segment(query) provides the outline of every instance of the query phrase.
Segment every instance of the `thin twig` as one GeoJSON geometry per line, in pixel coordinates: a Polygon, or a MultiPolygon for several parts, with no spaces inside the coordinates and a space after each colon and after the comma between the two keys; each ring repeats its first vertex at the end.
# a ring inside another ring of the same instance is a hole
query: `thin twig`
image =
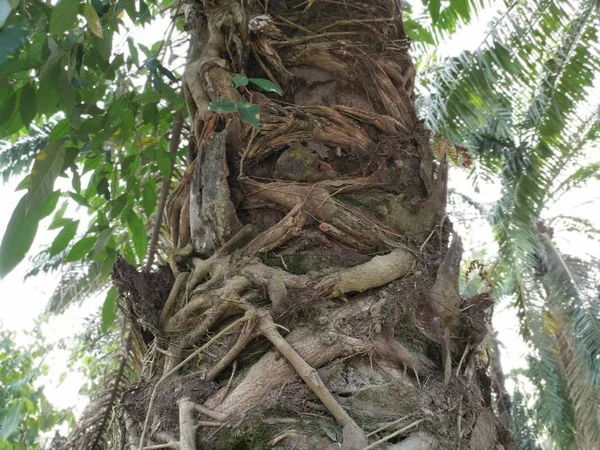
{"type": "Polygon", "coordinates": [[[167,200],[174,163],[176,154],[179,148],[181,138],[181,134],[184,120],[181,112],[177,111],[175,115],[175,120],[172,129],[171,139],[169,145],[169,152],[171,156],[171,165],[168,176],[164,178],[161,188],[159,203],[153,227],[151,240],[148,251],[148,258],[145,266],[145,270],[150,270],[154,260],[157,249],[161,226],[165,207],[167,200]]]}
{"type": "Polygon", "coordinates": [[[416,421],[394,432],[375,442],[362,449],[363,450],[371,450],[377,448],[381,444],[387,441],[400,434],[405,432],[421,423],[427,419],[423,418],[416,421]]]}

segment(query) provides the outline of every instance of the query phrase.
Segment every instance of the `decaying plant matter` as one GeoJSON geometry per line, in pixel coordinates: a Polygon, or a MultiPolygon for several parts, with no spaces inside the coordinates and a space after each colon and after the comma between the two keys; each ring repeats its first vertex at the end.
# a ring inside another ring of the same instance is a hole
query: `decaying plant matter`
{"type": "Polygon", "coordinates": [[[434,160],[427,131],[416,117],[413,102],[414,69],[408,54],[409,41],[403,31],[400,4],[395,0],[281,0],[275,1],[199,0],[185,5],[191,46],[183,79],[197,156],[166,203],[165,217],[173,245],[169,266],[156,273],[138,272],[120,260],[114,270],[115,281],[126,301],[126,311],[148,349],[141,380],[124,392],[120,407],[124,439],[130,448],[243,449],[494,449],[516,448],[491,409],[489,378],[478,348],[485,335],[492,301],[485,295],[463,300],[458,293],[458,269],[463,247],[445,217],[447,165],[434,160]],[[255,129],[236,115],[209,112],[209,103],[222,98],[260,105],[260,129],[255,129]],[[282,97],[244,87],[236,89],[231,81],[236,74],[269,79],[285,93],[282,97]]]}

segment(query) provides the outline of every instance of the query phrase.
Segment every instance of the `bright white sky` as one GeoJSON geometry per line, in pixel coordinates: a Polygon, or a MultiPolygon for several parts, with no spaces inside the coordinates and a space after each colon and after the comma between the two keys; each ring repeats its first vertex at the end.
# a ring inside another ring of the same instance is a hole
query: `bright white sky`
{"type": "MultiPolygon", "coordinates": [[[[58,281],[59,274],[40,275],[23,283],[23,276],[27,270],[27,260],[0,282],[0,298],[2,298],[4,315],[0,319],[0,325],[18,333],[18,342],[27,345],[28,339],[23,333],[33,329],[35,319],[44,311],[47,301],[58,281]]],[[[79,373],[68,372],[66,361],[69,352],[55,348],[45,361],[51,366],[51,372],[44,382],[46,395],[53,404],[60,408],[74,408],[80,414],[86,400],[77,394],[84,381],[79,373]],[[58,380],[64,372],[67,376],[61,384],[58,380]]],[[[506,372],[524,366],[525,346],[518,336],[517,321],[514,311],[501,304],[495,309],[494,326],[500,334],[500,338],[504,345],[502,362],[506,372]]],[[[83,331],[84,319],[92,314],[98,314],[104,297],[88,299],[81,307],[71,308],[64,315],[53,318],[42,327],[49,343],[55,344],[61,339],[68,339],[83,331]]],[[[487,25],[503,6],[499,0],[496,7],[484,11],[479,22],[458,32],[455,38],[441,46],[441,55],[455,55],[466,49],[474,49],[480,44],[487,29],[487,25]]],[[[115,50],[127,51],[126,40],[129,36],[149,47],[162,37],[169,21],[165,19],[155,21],[144,29],[138,26],[134,32],[115,38],[115,50]]],[[[499,186],[488,186],[478,194],[474,192],[464,170],[452,168],[450,180],[453,187],[461,192],[469,192],[477,202],[491,204],[500,197],[499,186]]],[[[23,193],[13,191],[19,180],[12,180],[0,188],[1,203],[4,214],[0,216],[0,236],[3,235],[11,213],[23,193]]],[[[568,196],[552,208],[563,213],[579,204],[596,197],[600,187],[600,182],[595,189],[589,188],[568,196]]],[[[584,253],[589,250],[588,243],[562,234],[557,244],[572,253],[584,253]]],[[[56,235],[55,231],[46,231],[46,224],[42,223],[30,255],[36,255],[36,250],[51,243],[56,235]]],[[[591,207],[589,203],[575,210],[570,214],[584,216],[600,224],[600,209],[597,201],[591,207]]],[[[462,235],[467,245],[479,245],[483,242],[492,242],[491,229],[479,231],[476,242],[468,235],[462,235]]],[[[600,254],[599,248],[595,248],[596,254],[600,254]]]]}

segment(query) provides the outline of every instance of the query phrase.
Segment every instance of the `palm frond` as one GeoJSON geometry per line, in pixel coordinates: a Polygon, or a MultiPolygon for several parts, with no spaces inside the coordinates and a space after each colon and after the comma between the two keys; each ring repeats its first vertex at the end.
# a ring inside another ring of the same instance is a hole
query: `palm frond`
{"type": "Polygon", "coordinates": [[[86,265],[74,263],[65,266],[58,284],[50,298],[46,309],[47,313],[56,314],[63,312],[66,308],[73,304],[81,302],[92,295],[101,291],[108,285],[109,281],[108,275],[112,266],[112,260],[108,261],[94,261],[86,265]]]}
{"type": "Polygon", "coordinates": [[[13,176],[17,176],[21,175],[29,170],[33,162],[35,157],[48,143],[50,133],[53,127],[59,120],[51,118],[48,122],[41,126],[32,125],[30,134],[22,137],[13,142],[7,141],[0,141],[0,174],[4,183],[13,176]]]}
{"type": "Polygon", "coordinates": [[[538,434],[538,430],[534,421],[532,411],[528,403],[528,398],[522,393],[520,389],[517,389],[512,396],[511,405],[512,428],[513,434],[520,450],[541,450],[536,438],[538,434]]]}
{"type": "Polygon", "coordinates": [[[118,366],[114,369],[107,372],[102,381],[99,388],[92,397],[89,405],[84,411],[76,429],[70,437],[62,450],[107,450],[111,443],[110,426],[114,413],[114,408],[120,397],[129,379],[128,373],[131,366],[131,362],[134,357],[132,349],[133,333],[129,332],[118,360],[118,366]]]}

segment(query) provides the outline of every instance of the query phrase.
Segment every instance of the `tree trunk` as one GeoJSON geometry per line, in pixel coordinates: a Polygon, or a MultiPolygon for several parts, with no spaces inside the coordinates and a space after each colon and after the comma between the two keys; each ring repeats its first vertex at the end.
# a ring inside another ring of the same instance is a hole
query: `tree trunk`
{"type": "Polygon", "coordinates": [[[456,234],[449,245],[451,226],[445,217],[447,164],[434,161],[428,132],[417,118],[413,103],[414,69],[408,54],[409,41],[403,30],[401,9],[397,0],[281,0],[275,1],[205,0],[188,6],[185,17],[192,39],[183,82],[192,128],[193,162],[166,203],[166,220],[174,249],[169,258],[174,277],[164,268],[157,273],[132,273],[121,260],[115,269],[115,281],[126,296],[128,315],[143,327],[148,351],[141,382],[124,392],[120,415],[127,442],[138,447],[177,442],[181,450],[204,449],[474,449],[514,448],[510,436],[491,411],[490,382],[478,349],[488,325],[491,300],[487,295],[461,300],[457,289],[462,245],[456,234]],[[271,81],[284,95],[263,91],[265,81],[234,87],[235,74],[271,81]],[[221,99],[239,102],[235,114],[210,112],[208,103],[221,99]],[[256,113],[252,104],[260,106],[260,129],[249,125],[256,113]]]}

